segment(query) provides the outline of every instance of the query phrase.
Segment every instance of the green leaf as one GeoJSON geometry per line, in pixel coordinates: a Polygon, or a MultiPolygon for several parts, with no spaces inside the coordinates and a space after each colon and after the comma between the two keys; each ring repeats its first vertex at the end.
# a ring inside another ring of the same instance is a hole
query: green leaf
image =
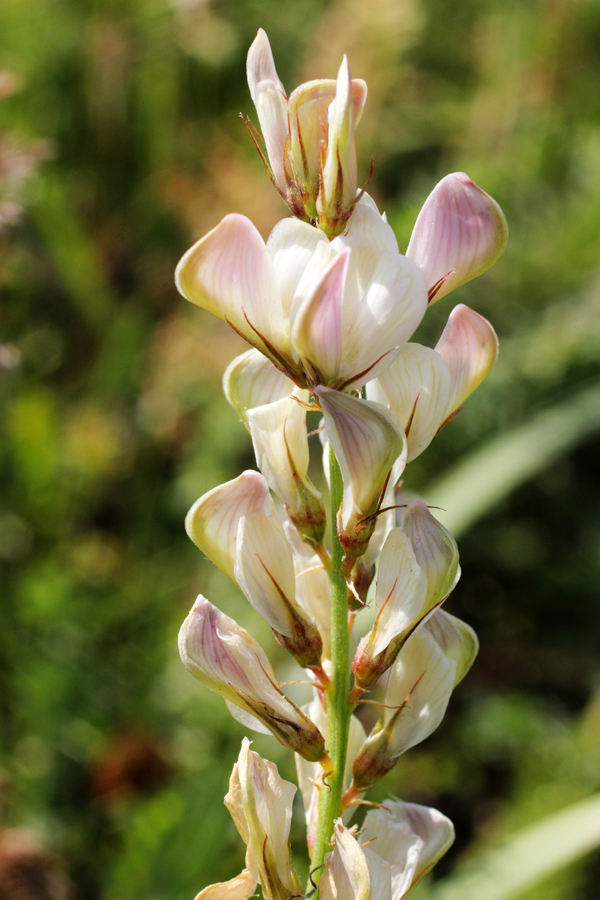
{"type": "Polygon", "coordinates": [[[534,825],[520,832],[502,846],[479,856],[433,890],[430,900],[510,900],[519,896],[527,889],[600,845],[600,793],[543,819],[534,825]]]}
{"type": "Polygon", "coordinates": [[[515,489],[537,474],[562,455],[600,428],[600,384],[576,394],[564,402],[540,413],[529,422],[493,440],[471,455],[423,492],[428,502],[442,508],[436,516],[455,537],[459,536],[515,489]]]}

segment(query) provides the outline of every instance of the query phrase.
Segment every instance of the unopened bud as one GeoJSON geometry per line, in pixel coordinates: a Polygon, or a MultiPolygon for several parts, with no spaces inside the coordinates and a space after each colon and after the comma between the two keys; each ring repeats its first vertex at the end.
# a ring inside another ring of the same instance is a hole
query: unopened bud
{"type": "Polygon", "coordinates": [[[357,181],[354,131],[360,119],[367,95],[367,85],[360,79],[351,79],[347,61],[344,57],[337,79],[321,79],[302,84],[291,93],[288,101],[276,71],[271,49],[265,33],[261,28],[248,53],[247,72],[251,95],[256,107],[265,142],[267,159],[252,136],[272,179],[280,194],[295,216],[305,221],[313,221],[331,238],[344,231],[357,202],[357,181]]]}

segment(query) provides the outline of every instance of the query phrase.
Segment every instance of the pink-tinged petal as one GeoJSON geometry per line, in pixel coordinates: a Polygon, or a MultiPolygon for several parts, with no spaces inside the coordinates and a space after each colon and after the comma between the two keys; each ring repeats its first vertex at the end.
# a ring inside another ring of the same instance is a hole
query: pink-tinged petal
{"type": "Polygon", "coordinates": [[[314,393],[318,396],[324,416],[326,432],[341,469],[344,485],[342,524],[345,529],[352,517],[363,519],[372,515],[377,509],[395,461],[405,453],[405,438],[398,418],[389,410],[377,404],[322,387],[316,387],[314,393]]]}
{"type": "Polygon", "coordinates": [[[431,300],[436,301],[454,289],[482,273],[497,260],[505,248],[508,237],[507,223],[501,208],[493,198],[475,184],[463,173],[454,173],[441,180],[427,199],[420,212],[411,237],[407,254],[424,271],[431,300]]]}
{"type": "Polygon", "coordinates": [[[295,576],[291,550],[278,519],[259,512],[249,514],[240,519],[239,524],[235,573],[237,583],[254,609],[266,620],[272,629],[285,636],[292,637],[294,633],[295,581],[295,576]]]}
{"type": "Polygon", "coordinates": [[[257,883],[247,870],[243,870],[238,876],[226,882],[214,884],[207,887],[196,896],[195,900],[248,900],[256,891],[257,883]]]}
{"type": "Polygon", "coordinates": [[[383,721],[390,726],[390,739],[389,750],[391,757],[396,758],[407,750],[426,739],[439,725],[445,713],[454,684],[456,663],[445,655],[433,637],[421,627],[410,637],[391,670],[386,692],[383,721]]]}
{"type": "Polygon", "coordinates": [[[372,847],[377,849],[378,855],[389,862],[391,867],[392,889],[392,900],[401,900],[420,879],[451,846],[454,839],[454,828],[449,819],[435,809],[402,801],[386,800],[382,808],[369,811],[365,818],[361,835],[361,842],[373,841],[372,847]]]}
{"type": "Polygon", "coordinates": [[[492,325],[483,317],[463,304],[458,304],[451,313],[446,326],[435,349],[443,359],[450,373],[451,393],[448,406],[447,416],[458,409],[472,392],[476,389],[487,376],[493,367],[498,355],[498,340],[492,325]]]}
{"type": "Polygon", "coordinates": [[[409,505],[404,511],[402,527],[391,531],[384,546],[379,565],[376,592],[377,616],[373,629],[359,644],[353,663],[356,681],[364,690],[372,687],[397,658],[410,634],[446,597],[454,587],[459,577],[458,550],[455,541],[431,514],[424,503],[418,501],[409,505]]]}
{"type": "Polygon", "coordinates": [[[251,349],[234,359],[226,369],[223,378],[223,390],[228,401],[248,429],[247,412],[254,408],[279,401],[292,394],[296,388],[294,383],[271,363],[259,350],[251,349]]]}
{"type": "Polygon", "coordinates": [[[267,250],[276,274],[282,304],[283,316],[293,318],[294,304],[299,293],[301,300],[305,295],[302,291],[302,284],[309,278],[316,279],[328,263],[330,255],[330,245],[324,233],[311,225],[294,218],[285,218],[274,227],[267,241],[267,250]]]}
{"type": "Polygon", "coordinates": [[[283,694],[271,665],[263,649],[243,628],[200,595],[180,629],[178,641],[181,660],[190,673],[204,685],[231,703],[259,719],[283,745],[297,752],[309,761],[320,761],[325,755],[324,740],[317,728],[296,705],[283,694]]]}
{"type": "Polygon", "coordinates": [[[250,48],[247,60],[247,75],[251,96],[256,108],[264,138],[269,161],[276,183],[280,190],[285,191],[286,185],[284,166],[285,147],[288,136],[288,106],[283,85],[278,77],[270,45],[266,34],[263,29],[259,29],[257,36],[250,48]]]}
{"type": "Polygon", "coordinates": [[[367,386],[367,397],[382,391],[390,408],[399,416],[407,435],[408,451],[408,462],[417,457],[430,443],[448,414],[451,392],[451,381],[447,366],[441,356],[436,351],[418,344],[409,343],[396,357],[375,382],[367,386]]]}
{"type": "Polygon", "coordinates": [[[190,248],[178,264],[175,277],[178,290],[187,299],[230,323],[248,341],[269,355],[264,339],[285,357],[288,350],[288,341],[275,274],[262,237],[247,217],[230,213],[212,231],[190,248]]]}
{"type": "Polygon", "coordinates": [[[479,648],[479,643],[476,633],[468,624],[439,608],[427,621],[424,626],[429,631],[445,654],[456,662],[455,685],[463,679],[471,667],[477,655],[479,648]]]}
{"type": "Polygon", "coordinates": [[[445,713],[454,684],[457,665],[455,661],[446,656],[431,634],[423,626],[416,629],[408,638],[391,669],[386,689],[384,712],[365,743],[354,764],[354,789],[361,792],[374,787],[383,776],[392,769],[400,755],[426,738],[438,727],[445,713]]]}
{"type": "Polygon", "coordinates": [[[410,540],[401,528],[394,528],[387,537],[381,554],[377,577],[376,600],[376,619],[372,630],[365,639],[365,651],[374,657],[386,649],[393,640],[408,630],[421,615],[426,600],[427,588],[427,580],[416,560],[410,540]]]}
{"type": "Polygon", "coordinates": [[[262,512],[275,514],[267,483],[260,473],[247,469],[237,478],[210,491],[201,497],[191,508],[186,517],[185,525],[188,536],[205,555],[235,582],[234,571],[239,521],[242,517],[254,512],[262,512]]]}
{"type": "Polygon", "coordinates": [[[293,321],[291,337],[295,353],[302,361],[306,370],[312,375],[315,382],[323,384],[335,382],[339,373],[342,351],[342,309],[345,281],[350,251],[346,247],[331,263],[324,272],[313,294],[306,299],[299,308],[293,321]]]}
{"type": "Polygon", "coordinates": [[[444,600],[455,587],[460,576],[459,555],[456,542],[452,536],[431,513],[426,504],[421,501],[414,501],[403,512],[402,529],[410,539],[417,562],[427,579],[428,585],[426,607],[429,611],[444,600]]]}

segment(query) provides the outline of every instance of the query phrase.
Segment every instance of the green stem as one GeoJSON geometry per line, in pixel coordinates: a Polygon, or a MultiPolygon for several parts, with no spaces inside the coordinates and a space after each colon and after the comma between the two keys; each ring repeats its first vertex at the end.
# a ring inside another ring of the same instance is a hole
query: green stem
{"type": "MultiPolygon", "coordinates": [[[[334,770],[327,778],[327,785],[320,790],[317,827],[311,866],[312,871],[322,865],[325,855],[331,848],[331,839],[334,828],[333,821],[341,815],[341,803],[351,712],[349,700],[350,674],[347,584],[342,572],[343,551],[337,535],[337,514],[342,502],[343,484],[340,468],[334,453],[330,446],[330,473],[332,532],[332,549],[330,571],[332,666],[331,684],[327,692],[328,750],[334,770]]],[[[314,873],[314,879],[317,884],[323,870],[314,873]]]]}

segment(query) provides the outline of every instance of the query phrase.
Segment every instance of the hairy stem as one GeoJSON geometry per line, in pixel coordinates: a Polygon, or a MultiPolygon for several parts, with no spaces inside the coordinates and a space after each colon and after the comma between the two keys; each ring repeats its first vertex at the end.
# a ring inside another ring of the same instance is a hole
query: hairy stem
{"type": "MultiPolygon", "coordinates": [[[[342,570],[343,551],[337,535],[337,513],[342,503],[343,487],[341,471],[333,451],[330,446],[330,471],[332,534],[332,549],[329,573],[331,598],[332,662],[331,684],[327,690],[328,750],[334,770],[327,778],[327,784],[320,790],[317,828],[311,866],[312,871],[322,865],[325,854],[331,847],[334,820],[341,815],[341,804],[351,711],[349,700],[350,675],[347,585],[342,570]]],[[[318,883],[322,869],[312,876],[318,883]]]]}

